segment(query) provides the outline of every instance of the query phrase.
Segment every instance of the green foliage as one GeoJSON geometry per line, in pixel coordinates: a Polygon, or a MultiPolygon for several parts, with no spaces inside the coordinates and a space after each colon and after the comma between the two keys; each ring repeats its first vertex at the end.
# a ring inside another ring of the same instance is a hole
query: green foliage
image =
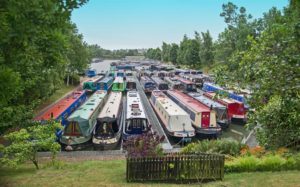
{"type": "Polygon", "coordinates": [[[253,156],[246,156],[234,158],[233,160],[225,162],[225,171],[228,172],[244,172],[263,171],[273,171],[294,170],[300,170],[300,154],[295,154],[291,156],[287,157],[286,157],[279,155],[270,154],[264,156],[260,158],[253,156]]]}
{"type": "Polygon", "coordinates": [[[145,57],[150,59],[157,60],[161,60],[161,52],[160,48],[156,48],[156,49],[151,48],[147,50],[145,54],[145,57]]]}
{"type": "Polygon", "coordinates": [[[52,154],[52,160],[54,160],[57,152],[60,150],[60,145],[56,141],[56,137],[55,132],[61,128],[61,124],[54,122],[50,122],[47,124],[35,124],[32,126],[27,128],[23,128],[17,131],[11,132],[3,137],[10,142],[10,145],[1,149],[2,158],[0,159],[1,163],[12,167],[16,167],[25,162],[29,160],[34,164],[37,169],[39,169],[37,153],[39,151],[50,151],[52,154]]]}
{"type": "Polygon", "coordinates": [[[86,47],[82,42],[82,38],[76,31],[75,26],[71,24],[70,17],[73,10],[85,4],[88,0],[73,0],[63,1],[41,0],[25,0],[19,1],[17,0],[1,1],[0,22],[1,31],[0,36],[0,86],[1,90],[0,103],[0,126],[1,134],[10,128],[26,126],[28,120],[32,118],[32,110],[38,104],[39,100],[47,98],[58,88],[60,87],[67,72],[76,72],[81,70],[87,66],[86,47]]]}
{"type": "Polygon", "coordinates": [[[137,49],[128,49],[110,50],[104,49],[99,46],[96,44],[94,45],[89,45],[88,48],[90,55],[90,57],[94,58],[111,59],[119,59],[124,58],[127,56],[138,56],[143,55],[139,53],[137,49]]]}
{"type": "Polygon", "coordinates": [[[196,143],[192,143],[183,148],[181,152],[186,154],[199,153],[213,153],[224,154],[228,155],[235,156],[239,155],[241,149],[243,145],[236,141],[232,140],[227,140],[223,139],[225,140],[206,140],[200,141],[196,143]]]}

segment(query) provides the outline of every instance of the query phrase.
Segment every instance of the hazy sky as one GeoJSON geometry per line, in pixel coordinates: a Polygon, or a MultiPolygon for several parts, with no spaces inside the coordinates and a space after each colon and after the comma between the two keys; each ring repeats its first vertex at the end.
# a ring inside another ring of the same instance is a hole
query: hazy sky
{"type": "MultiPolygon", "coordinates": [[[[161,46],[163,40],[168,43],[179,43],[185,33],[192,38],[195,30],[199,32],[209,30],[215,40],[219,33],[224,30],[225,24],[222,17],[219,16],[222,9],[222,4],[229,2],[222,0],[90,0],[87,4],[73,12],[72,21],[76,23],[80,33],[84,35],[84,40],[90,44],[97,44],[106,49],[135,48],[144,48],[157,47],[161,46]]],[[[244,6],[248,13],[252,14],[254,18],[260,17],[273,6],[281,9],[288,4],[288,0],[232,0],[232,2],[238,6],[244,6]]]]}

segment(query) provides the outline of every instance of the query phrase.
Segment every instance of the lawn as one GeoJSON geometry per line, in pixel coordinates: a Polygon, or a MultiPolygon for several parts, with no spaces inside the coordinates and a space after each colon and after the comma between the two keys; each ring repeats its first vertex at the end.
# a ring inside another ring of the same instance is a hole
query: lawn
{"type": "Polygon", "coordinates": [[[66,94],[76,88],[74,87],[76,86],[70,85],[69,86],[63,85],[60,89],[56,90],[54,94],[52,95],[47,99],[41,102],[41,103],[35,110],[35,114],[37,114],[43,109],[49,105],[56,101],[62,97],[66,94]]]}
{"type": "MultiPolygon", "coordinates": [[[[0,168],[0,186],[145,186],[187,186],[187,184],[183,185],[156,183],[127,183],[125,179],[125,160],[113,160],[99,161],[88,161],[66,162],[60,165],[60,170],[52,166],[51,167],[46,164],[42,164],[42,168],[38,171],[34,169],[33,165],[29,164],[23,164],[19,169],[0,168]]],[[[246,173],[226,174],[223,181],[205,183],[203,186],[281,186],[300,186],[300,171],[288,171],[284,172],[264,172],[246,173]]],[[[192,186],[199,186],[199,184],[195,184],[192,186]]]]}

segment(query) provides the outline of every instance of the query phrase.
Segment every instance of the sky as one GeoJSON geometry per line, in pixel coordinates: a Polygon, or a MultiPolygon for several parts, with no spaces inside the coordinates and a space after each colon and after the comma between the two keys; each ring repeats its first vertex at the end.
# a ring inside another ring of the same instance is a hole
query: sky
{"type": "MultiPolygon", "coordinates": [[[[214,40],[217,39],[219,33],[223,31],[226,26],[222,17],[219,16],[222,10],[222,4],[229,2],[225,0],[90,0],[87,4],[73,11],[72,16],[72,20],[78,27],[79,33],[83,34],[85,41],[90,44],[97,44],[106,49],[125,49],[148,48],[153,48],[160,47],[163,41],[167,43],[180,43],[185,33],[189,37],[193,37],[195,31],[202,32],[209,30],[214,40]]],[[[277,7],[279,10],[288,5],[288,0],[230,0],[239,7],[244,6],[248,12],[255,18],[262,17],[263,13],[268,11],[271,7],[277,7]]]]}

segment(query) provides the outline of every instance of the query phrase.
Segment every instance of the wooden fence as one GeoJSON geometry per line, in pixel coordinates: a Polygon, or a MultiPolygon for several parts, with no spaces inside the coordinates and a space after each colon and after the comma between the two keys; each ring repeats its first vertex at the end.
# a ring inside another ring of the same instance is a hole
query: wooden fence
{"type": "Polygon", "coordinates": [[[224,175],[224,155],[208,154],[186,155],[174,154],[158,157],[134,158],[127,158],[127,164],[126,177],[128,182],[135,181],[167,181],[196,182],[200,182],[204,180],[214,180],[223,179],[224,175]]]}

